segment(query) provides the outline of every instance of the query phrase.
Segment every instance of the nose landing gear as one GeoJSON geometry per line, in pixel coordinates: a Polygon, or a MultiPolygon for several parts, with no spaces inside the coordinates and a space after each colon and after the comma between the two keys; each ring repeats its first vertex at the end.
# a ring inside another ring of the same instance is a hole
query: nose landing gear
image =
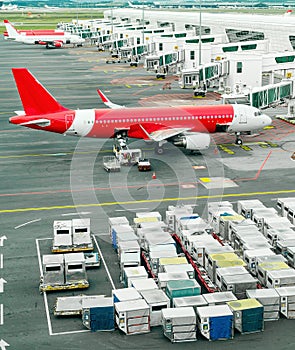
{"type": "Polygon", "coordinates": [[[240,132],[236,132],[235,135],[236,133],[236,137],[235,144],[238,145],[242,145],[243,143],[243,141],[240,136],[240,132]]]}

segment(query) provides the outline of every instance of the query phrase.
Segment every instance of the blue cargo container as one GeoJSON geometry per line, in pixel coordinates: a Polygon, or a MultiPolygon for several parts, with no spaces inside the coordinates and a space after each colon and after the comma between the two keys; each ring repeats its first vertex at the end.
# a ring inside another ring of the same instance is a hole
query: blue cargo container
{"type": "Polygon", "coordinates": [[[166,289],[166,293],[170,300],[177,297],[183,297],[200,295],[201,293],[201,288],[200,286],[195,279],[186,279],[184,280],[172,280],[167,282],[166,289]]]}

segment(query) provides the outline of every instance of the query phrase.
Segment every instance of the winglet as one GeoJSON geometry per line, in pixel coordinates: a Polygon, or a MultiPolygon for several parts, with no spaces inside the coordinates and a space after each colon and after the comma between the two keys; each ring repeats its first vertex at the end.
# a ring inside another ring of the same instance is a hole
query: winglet
{"type": "Polygon", "coordinates": [[[17,88],[20,96],[25,113],[27,116],[31,115],[39,115],[59,112],[63,111],[67,111],[68,109],[62,106],[45,88],[26,68],[13,68],[12,70],[17,88]]]}
{"type": "Polygon", "coordinates": [[[97,89],[97,91],[103,103],[107,106],[112,109],[116,109],[125,108],[125,106],[119,105],[112,102],[104,95],[100,89],[97,89]]]}

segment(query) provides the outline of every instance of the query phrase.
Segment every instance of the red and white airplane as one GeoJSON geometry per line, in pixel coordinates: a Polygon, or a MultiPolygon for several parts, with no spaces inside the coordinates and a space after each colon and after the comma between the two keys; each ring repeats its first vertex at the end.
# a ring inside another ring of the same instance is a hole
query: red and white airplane
{"type": "Polygon", "coordinates": [[[86,40],[77,35],[65,32],[58,32],[46,31],[46,30],[38,32],[39,31],[26,31],[20,32],[7,20],[3,20],[8,34],[7,39],[13,40],[17,42],[21,42],[25,44],[35,44],[44,45],[48,48],[59,48],[66,44],[73,44],[78,46],[82,46],[82,45],[86,40]]]}
{"type": "Polygon", "coordinates": [[[148,107],[128,108],[112,103],[100,90],[99,93],[104,103],[111,108],[95,109],[68,109],[61,105],[26,68],[13,68],[12,70],[18,91],[25,111],[18,111],[16,116],[10,118],[10,123],[27,127],[34,129],[81,137],[106,138],[116,137],[121,138],[127,137],[155,141],[157,145],[156,152],[163,153],[163,144],[170,141],[177,146],[192,150],[200,150],[208,148],[210,143],[209,133],[224,131],[236,134],[236,144],[242,144],[240,133],[261,129],[273,123],[270,117],[262,113],[256,108],[244,105],[219,105],[164,107],[148,107]]]}

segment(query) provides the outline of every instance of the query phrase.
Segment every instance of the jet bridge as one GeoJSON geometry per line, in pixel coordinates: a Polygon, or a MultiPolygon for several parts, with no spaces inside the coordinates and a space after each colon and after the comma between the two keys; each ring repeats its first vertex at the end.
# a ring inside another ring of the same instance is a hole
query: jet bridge
{"type": "Polygon", "coordinates": [[[222,95],[222,99],[225,104],[241,103],[248,104],[257,108],[262,109],[282,103],[286,99],[294,97],[294,80],[287,79],[275,84],[271,84],[260,87],[256,87],[252,89],[247,89],[243,90],[242,87],[238,87],[238,83],[233,93],[226,93],[222,95]]]}

